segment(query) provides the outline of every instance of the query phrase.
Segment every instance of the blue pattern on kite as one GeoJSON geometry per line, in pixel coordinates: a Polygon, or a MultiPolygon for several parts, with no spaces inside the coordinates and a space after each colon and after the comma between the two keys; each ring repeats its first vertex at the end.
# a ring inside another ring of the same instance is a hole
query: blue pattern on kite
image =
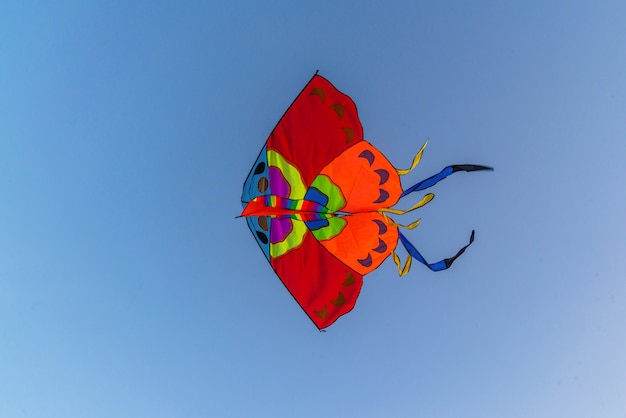
{"type": "Polygon", "coordinates": [[[270,262],[270,238],[268,228],[266,224],[263,228],[259,223],[259,219],[263,218],[266,222],[270,221],[268,217],[263,216],[263,217],[251,216],[245,218],[253,235],[266,258],[270,262]]]}
{"type": "Polygon", "coordinates": [[[256,197],[262,195],[271,195],[271,190],[269,182],[268,166],[267,161],[267,151],[266,146],[264,146],[253,166],[244,184],[241,200],[242,202],[242,206],[245,207],[247,202],[251,201],[256,197]],[[265,178],[266,189],[262,191],[258,189],[260,185],[259,181],[263,178],[265,178]]]}
{"type": "Polygon", "coordinates": [[[323,206],[327,207],[329,199],[329,197],[325,194],[316,188],[314,187],[310,187],[307,191],[304,199],[318,203],[323,206]]]}

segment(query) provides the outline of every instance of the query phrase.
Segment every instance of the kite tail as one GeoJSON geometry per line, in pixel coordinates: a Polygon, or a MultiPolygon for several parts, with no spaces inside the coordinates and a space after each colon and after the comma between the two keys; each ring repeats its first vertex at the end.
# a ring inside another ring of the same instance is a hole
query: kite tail
{"type": "Polygon", "coordinates": [[[400,243],[402,243],[409,255],[405,264],[404,268],[401,267],[399,257],[394,253],[393,255],[394,261],[398,267],[399,272],[401,276],[407,273],[410,267],[411,256],[421,263],[427,266],[431,271],[440,271],[449,268],[458,257],[465,252],[465,250],[474,242],[474,230],[473,230],[470,237],[469,243],[463,247],[452,257],[444,259],[434,263],[428,263],[415,247],[413,246],[403,234],[398,231],[400,243]]]}
{"type": "Polygon", "coordinates": [[[463,171],[468,172],[484,170],[493,171],[493,168],[486,166],[478,165],[465,164],[461,165],[452,165],[445,168],[437,174],[419,182],[416,184],[404,190],[400,197],[403,197],[415,191],[423,190],[431,187],[455,172],[463,171]]]}

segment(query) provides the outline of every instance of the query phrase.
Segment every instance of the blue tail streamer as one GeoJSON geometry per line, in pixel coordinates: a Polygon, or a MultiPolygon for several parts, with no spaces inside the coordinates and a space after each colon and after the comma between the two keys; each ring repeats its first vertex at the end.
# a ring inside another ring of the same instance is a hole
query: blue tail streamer
{"type": "Polygon", "coordinates": [[[441,171],[439,173],[419,182],[403,191],[401,198],[413,192],[423,190],[433,186],[450,175],[456,172],[463,171],[468,172],[486,170],[493,171],[493,168],[486,166],[478,165],[465,164],[461,165],[453,165],[446,167],[441,171]]]}
{"type": "Polygon", "coordinates": [[[475,233],[473,229],[468,244],[463,247],[452,257],[444,259],[434,263],[428,263],[415,247],[414,247],[402,233],[398,232],[400,241],[403,245],[407,252],[415,259],[426,266],[433,271],[440,271],[449,268],[452,264],[460,255],[464,253],[467,248],[473,243],[475,233]]]}

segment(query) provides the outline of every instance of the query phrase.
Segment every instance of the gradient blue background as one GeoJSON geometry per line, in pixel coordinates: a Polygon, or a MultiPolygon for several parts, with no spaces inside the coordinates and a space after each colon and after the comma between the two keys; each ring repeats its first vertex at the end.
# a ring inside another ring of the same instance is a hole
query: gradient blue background
{"type": "Polygon", "coordinates": [[[0,416],[5,417],[465,417],[626,417],[626,99],[626,3],[621,1],[443,2],[424,1],[208,2],[123,1],[57,2],[4,0],[0,7],[0,416]],[[430,141],[421,164],[407,181],[417,181],[452,163],[480,163],[495,166],[494,173],[457,174],[435,187],[435,200],[419,211],[423,225],[407,235],[431,262],[452,254],[476,228],[476,242],[450,270],[435,274],[416,264],[408,277],[399,278],[390,260],[366,278],[357,307],[320,334],[273,274],[239,213],[241,185],[269,133],[297,93],[317,70],[356,101],[367,138],[397,166],[406,166],[427,137],[430,141]]]}

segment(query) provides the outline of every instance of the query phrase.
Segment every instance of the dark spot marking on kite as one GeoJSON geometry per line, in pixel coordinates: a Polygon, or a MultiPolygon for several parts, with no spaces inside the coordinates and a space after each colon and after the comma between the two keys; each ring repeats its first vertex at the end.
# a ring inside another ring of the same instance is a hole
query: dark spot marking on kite
{"type": "Polygon", "coordinates": [[[345,133],[347,138],[345,143],[349,143],[353,141],[354,139],[355,134],[353,129],[348,127],[342,127],[342,129],[345,133]]]}
{"type": "Polygon", "coordinates": [[[331,300],[331,303],[336,306],[339,307],[345,304],[346,302],[345,296],[340,292],[338,292],[338,295],[336,299],[335,300],[331,300]]]}
{"type": "Polygon", "coordinates": [[[373,202],[376,203],[382,203],[386,201],[389,197],[389,193],[386,191],[382,189],[380,189],[380,194],[378,199],[373,202]]]}
{"type": "Polygon", "coordinates": [[[314,311],[314,312],[319,318],[324,319],[327,317],[328,311],[328,310],[326,306],[324,306],[324,307],[322,310],[318,311],[314,311]]]}
{"type": "Polygon", "coordinates": [[[325,94],[324,90],[320,87],[317,87],[313,89],[310,94],[312,96],[319,96],[323,103],[325,100],[325,94]]]}
{"type": "Polygon", "coordinates": [[[383,169],[376,169],[378,170],[374,170],[379,176],[380,177],[380,181],[379,184],[381,185],[387,182],[389,178],[389,173],[387,170],[383,169]]]}
{"type": "Polygon", "coordinates": [[[380,238],[379,239],[379,245],[375,248],[372,250],[374,251],[382,254],[383,253],[387,250],[387,246],[385,242],[380,238]]]}
{"type": "Polygon", "coordinates": [[[373,163],[375,158],[374,154],[371,151],[367,150],[363,150],[359,155],[360,158],[362,158],[366,159],[369,163],[370,167],[373,163]]]}
{"type": "Polygon", "coordinates": [[[264,244],[268,244],[269,241],[268,238],[265,233],[264,233],[260,231],[256,231],[256,234],[260,241],[264,244]]]}
{"type": "Polygon", "coordinates": [[[379,220],[372,220],[378,225],[379,231],[379,235],[380,235],[384,234],[387,230],[387,226],[383,221],[379,220]]]}
{"type": "Polygon", "coordinates": [[[259,191],[259,192],[263,193],[268,189],[269,183],[267,178],[265,177],[261,177],[258,182],[257,187],[259,191]]]}
{"type": "Polygon", "coordinates": [[[347,271],[346,272],[346,278],[342,284],[344,286],[349,286],[353,284],[354,284],[355,280],[356,280],[354,276],[351,272],[347,271]]]}
{"type": "Polygon", "coordinates": [[[338,103],[328,106],[337,114],[338,119],[341,119],[343,116],[345,112],[344,106],[338,103]]]}
{"type": "Polygon", "coordinates": [[[265,216],[261,216],[259,217],[258,218],[258,223],[262,230],[263,229],[264,231],[268,231],[268,218],[265,216]]]}
{"type": "Polygon", "coordinates": [[[266,166],[264,162],[260,162],[256,167],[254,171],[254,175],[256,175],[260,174],[265,171],[265,168],[266,166]]]}
{"type": "Polygon", "coordinates": [[[365,259],[357,259],[357,260],[362,266],[366,267],[370,267],[372,264],[372,258],[370,254],[369,253],[365,259]]]}

